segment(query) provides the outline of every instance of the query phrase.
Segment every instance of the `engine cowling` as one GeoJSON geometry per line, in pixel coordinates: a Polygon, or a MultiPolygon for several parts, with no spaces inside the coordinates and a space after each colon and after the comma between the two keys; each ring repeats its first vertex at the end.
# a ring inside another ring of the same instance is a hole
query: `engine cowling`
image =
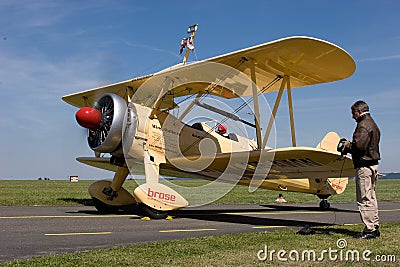
{"type": "Polygon", "coordinates": [[[83,107],[76,114],[76,120],[81,126],[88,129],[88,143],[91,149],[99,153],[111,153],[121,148],[122,134],[125,112],[126,114],[127,104],[125,100],[116,94],[109,93],[102,96],[97,102],[93,108],[83,107]],[[101,116],[99,121],[98,119],[99,113],[101,116]]]}

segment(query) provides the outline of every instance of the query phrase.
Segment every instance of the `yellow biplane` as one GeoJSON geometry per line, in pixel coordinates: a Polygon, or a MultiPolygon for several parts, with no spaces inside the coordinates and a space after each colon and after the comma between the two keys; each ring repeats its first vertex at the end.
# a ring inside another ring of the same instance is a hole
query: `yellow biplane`
{"type": "Polygon", "coordinates": [[[89,186],[89,192],[99,212],[109,212],[127,205],[137,204],[152,218],[165,218],[168,212],[188,206],[191,198],[197,194],[197,199],[206,199],[216,191],[211,187],[197,188],[186,191],[159,177],[179,177],[198,178],[230,184],[248,185],[251,191],[257,188],[313,194],[321,198],[320,207],[326,210],[330,205],[326,198],[332,195],[342,193],[346,188],[349,176],[353,176],[353,167],[350,158],[335,151],[340,137],[334,132],[328,133],[316,147],[297,146],[295,132],[291,90],[295,88],[345,79],[355,72],[355,62],[349,54],[337,45],[311,37],[296,36],[277,40],[197,62],[187,63],[188,56],[193,46],[197,25],[190,26],[184,46],[186,52],[182,63],[156,73],[62,97],[64,101],[79,108],[76,117],[79,124],[88,129],[88,144],[95,153],[95,157],[78,157],[78,161],[98,168],[115,171],[113,181],[98,181],[89,186]],[[284,91],[287,92],[291,129],[292,147],[276,148],[269,145],[272,139],[273,123],[284,91]],[[237,114],[243,104],[236,108],[229,105],[221,106],[206,101],[208,96],[221,102],[242,99],[251,110],[252,121],[244,120],[237,114]],[[185,119],[195,108],[218,114],[217,120],[196,120],[190,123],[185,119]],[[145,178],[130,194],[122,185],[130,174],[143,174],[145,178]],[[228,134],[223,123],[229,120],[253,130],[254,139],[234,131],[241,126],[231,127],[228,134]],[[276,102],[271,110],[261,103],[262,95],[277,92],[276,102]],[[260,123],[263,117],[269,117],[263,130],[260,123]]]}

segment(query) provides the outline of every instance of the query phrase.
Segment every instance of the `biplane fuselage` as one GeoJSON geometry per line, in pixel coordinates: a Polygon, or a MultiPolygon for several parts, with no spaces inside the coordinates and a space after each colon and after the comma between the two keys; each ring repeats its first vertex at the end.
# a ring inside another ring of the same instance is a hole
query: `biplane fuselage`
{"type": "Polygon", "coordinates": [[[78,122],[88,129],[88,144],[96,153],[96,157],[77,158],[81,162],[95,167],[116,171],[112,182],[98,181],[88,189],[98,209],[103,209],[141,202],[153,215],[159,212],[186,207],[189,203],[177,191],[159,182],[159,175],[174,177],[194,177],[281,191],[290,191],[314,194],[324,199],[331,195],[343,192],[347,184],[347,177],[352,175],[353,171],[350,157],[342,156],[335,150],[340,137],[332,131],[314,148],[296,146],[291,89],[302,86],[344,79],[355,71],[354,61],[345,51],[333,44],[310,37],[292,37],[268,43],[189,65],[182,65],[153,74],[63,97],[66,102],[78,107],[86,107],[77,112],[78,122]],[[245,96],[253,96],[254,123],[244,122],[256,129],[256,141],[241,135],[232,130],[224,137],[205,121],[198,121],[189,125],[182,120],[196,104],[223,115],[228,119],[240,120],[236,115],[200,102],[201,96],[212,95],[227,99],[245,96]],[[281,148],[267,148],[267,142],[282,94],[286,89],[288,96],[293,147],[281,148]],[[279,92],[267,128],[263,133],[260,124],[260,109],[258,95],[271,92],[279,92]],[[145,174],[146,183],[138,186],[132,195],[121,186],[129,174],[145,174]],[[178,117],[170,111],[179,108],[176,99],[188,96],[196,97],[178,117]],[[99,156],[110,152],[111,158],[99,156]]]}

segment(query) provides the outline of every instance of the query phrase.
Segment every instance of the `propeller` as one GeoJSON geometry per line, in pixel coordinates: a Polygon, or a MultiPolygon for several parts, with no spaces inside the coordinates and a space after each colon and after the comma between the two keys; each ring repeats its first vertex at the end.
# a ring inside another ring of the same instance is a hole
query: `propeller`
{"type": "Polygon", "coordinates": [[[90,147],[94,150],[98,149],[105,141],[108,136],[109,132],[110,132],[113,121],[114,113],[114,103],[111,97],[106,95],[99,100],[95,106],[95,110],[98,110],[101,115],[101,119],[98,125],[94,130],[89,128],[88,135],[88,142],[90,147]]]}
{"type": "Polygon", "coordinates": [[[124,117],[127,105],[124,99],[117,95],[109,93],[102,96],[97,102],[94,107],[84,107],[78,110],[76,114],[76,119],[79,125],[87,129],[88,129],[88,143],[91,149],[99,153],[113,153],[120,145],[122,138],[122,129],[124,117]]]}

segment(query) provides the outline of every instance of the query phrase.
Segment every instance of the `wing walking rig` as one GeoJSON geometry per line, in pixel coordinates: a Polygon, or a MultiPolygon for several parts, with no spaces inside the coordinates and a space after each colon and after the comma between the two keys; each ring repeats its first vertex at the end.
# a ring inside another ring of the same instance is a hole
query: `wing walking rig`
{"type": "MultiPolygon", "coordinates": [[[[188,197],[177,189],[160,181],[159,176],[195,178],[250,186],[250,191],[260,188],[281,191],[301,192],[316,195],[321,199],[320,208],[329,208],[328,197],[343,192],[347,184],[347,177],[354,175],[351,159],[335,151],[340,137],[332,131],[314,148],[297,146],[291,91],[295,88],[341,80],[351,76],[355,70],[355,62],[349,54],[337,45],[313,37],[295,36],[276,40],[193,63],[187,63],[190,51],[194,48],[194,39],[198,26],[193,24],[188,30],[190,37],[181,41],[181,54],[186,47],[183,63],[152,74],[64,96],[63,101],[80,108],[75,116],[79,124],[88,130],[88,145],[95,153],[95,157],[78,157],[78,161],[91,166],[116,172],[113,181],[97,181],[88,188],[98,211],[109,212],[127,205],[138,204],[153,218],[164,218],[168,211],[189,206],[188,197]],[[272,148],[267,145],[284,91],[287,91],[292,147],[272,148]],[[241,119],[237,114],[237,109],[231,112],[204,101],[206,96],[222,99],[248,98],[254,115],[254,122],[241,119]],[[185,118],[196,106],[224,117],[223,121],[186,123],[185,118]],[[256,141],[233,132],[221,133],[223,122],[229,119],[255,129],[256,141]],[[277,92],[277,96],[265,130],[261,129],[261,117],[266,113],[259,101],[259,95],[277,92]],[[131,195],[122,185],[129,175],[145,175],[145,182],[135,188],[131,195]],[[185,106],[179,107],[183,100],[192,99],[185,106]],[[180,109],[180,115],[173,114],[176,109],[180,109]]],[[[210,192],[199,192],[206,195],[210,192]]]]}

